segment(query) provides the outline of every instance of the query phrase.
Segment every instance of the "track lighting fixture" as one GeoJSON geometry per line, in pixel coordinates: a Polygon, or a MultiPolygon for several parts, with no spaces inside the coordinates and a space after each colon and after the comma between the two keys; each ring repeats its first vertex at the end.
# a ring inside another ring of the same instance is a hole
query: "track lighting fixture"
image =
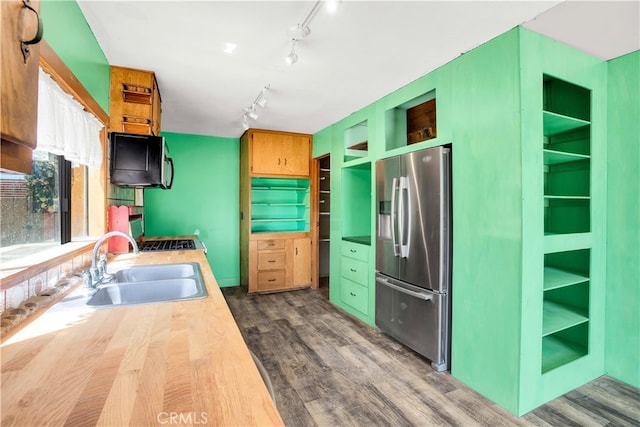
{"type": "Polygon", "coordinates": [[[264,108],[268,102],[268,92],[270,88],[270,84],[266,84],[253,102],[249,107],[244,108],[244,111],[242,125],[245,130],[249,129],[249,119],[253,120],[257,120],[259,116],[257,112],[257,106],[264,108]]]}
{"type": "Polygon", "coordinates": [[[298,58],[298,56],[295,51],[295,46],[297,41],[296,39],[292,39],[291,51],[290,51],[289,55],[285,58],[286,62],[290,65],[292,65],[297,62],[298,58]]]}

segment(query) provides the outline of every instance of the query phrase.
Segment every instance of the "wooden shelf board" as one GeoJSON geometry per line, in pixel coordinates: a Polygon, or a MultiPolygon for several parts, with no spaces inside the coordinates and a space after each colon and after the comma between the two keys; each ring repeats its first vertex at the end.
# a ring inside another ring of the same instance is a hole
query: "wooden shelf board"
{"type": "Polygon", "coordinates": [[[552,267],[544,267],[544,290],[550,290],[581,283],[588,281],[589,277],[552,267]]]}
{"type": "Polygon", "coordinates": [[[577,308],[572,307],[556,303],[552,301],[545,300],[543,303],[543,337],[588,321],[588,318],[577,308]]]}
{"type": "Polygon", "coordinates": [[[552,136],[582,127],[590,124],[590,122],[585,120],[575,118],[547,111],[543,111],[544,136],[552,136]]]}
{"type": "Polygon", "coordinates": [[[542,339],[542,373],[544,373],[573,361],[588,354],[587,347],[568,342],[557,337],[553,336],[547,336],[542,339]]]}
{"type": "Polygon", "coordinates": [[[267,187],[261,186],[252,186],[251,189],[252,191],[255,190],[267,191],[274,190],[299,191],[306,191],[309,189],[306,187],[289,187],[271,186],[267,187]]]}
{"type": "Polygon", "coordinates": [[[589,155],[578,154],[547,149],[543,149],[544,157],[544,165],[551,165],[583,160],[590,159],[589,155]]]}

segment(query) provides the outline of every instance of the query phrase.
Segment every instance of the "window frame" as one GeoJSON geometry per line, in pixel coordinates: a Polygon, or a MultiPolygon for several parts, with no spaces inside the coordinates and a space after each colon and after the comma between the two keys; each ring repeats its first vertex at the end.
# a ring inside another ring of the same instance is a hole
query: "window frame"
{"type": "MultiPolygon", "coordinates": [[[[88,232],[90,236],[98,236],[104,234],[107,228],[107,191],[108,187],[107,178],[107,131],[109,124],[109,116],[47,42],[43,40],[39,43],[40,49],[39,65],[46,73],[50,74],[54,81],[100,121],[104,127],[100,135],[102,150],[102,164],[100,169],[89,169],[88,174],[96,185],[92,185],[89,194],[88,232]]],[[[69,237],[66,244],[63,240],[56,251],[47,251],[46,256],[27,266],[0,272],[0,288],[4,290],[19,284],[30,277],[34,276],[52,267],[84,253],[93,246],[96,240],[90,238],[86,241],[75,242],[69,237]]],[[[71,233],[70,222],[66,232],[71,233]]],[[[69,189],[71,183],[69,178],[69,189]]],[[[66,211],[70,213],[70,208],[66,211]]]]}

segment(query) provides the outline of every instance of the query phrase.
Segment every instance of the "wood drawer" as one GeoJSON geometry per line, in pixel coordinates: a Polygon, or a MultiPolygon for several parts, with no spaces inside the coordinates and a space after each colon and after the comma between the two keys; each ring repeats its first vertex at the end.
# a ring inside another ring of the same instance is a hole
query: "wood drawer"
{"type": "Polygon", "coordinates": [[[341,264],[341,275],[345,278],[365,286],[368,285],[368,263],[351,258],[343,256],[341,264]]]}
{"type": "Polygon", "coordinates": [[[285,252],[265,252],[261,253],[258,253],[258,270],[263,270],[286,269],[285,264],[286,256],[285,252]]]}
{"type": "Polygon", "coordinates": [[[356,259],[363,261],[368,262],[369,258],[369,247],[365,245],[358,244],[351,242],[343,240],[341,246],[341,251],[342,255],[348,257],[356,259]]]}
{"type": "Polygon", "coordinates": [[[269,271],[262,271],[258,272],[257,277],[257,291],[272,290],[284,288],[286,284],[286,274],[285,270],[273,270],[269,271]]]}
{"type": "Polygon", "coordinates": [[[257,251],[271,250],[280,249],[285,249],[285,239],[269,239],[265,240],[257,240],[257,251]]]}
{"type": "Polygon", "coordinates": [[[368,288],[344,278],[341,278],[341,298],[344,303],[354,308],[364,314],[368,316],[368,288]]]}

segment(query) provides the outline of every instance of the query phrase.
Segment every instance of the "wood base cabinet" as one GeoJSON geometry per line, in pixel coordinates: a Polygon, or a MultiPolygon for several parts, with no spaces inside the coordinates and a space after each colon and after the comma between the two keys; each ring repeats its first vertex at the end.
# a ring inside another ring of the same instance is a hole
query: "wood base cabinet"
{"type": "Polygon", "coordinates": [[[271,292],[301,288],[311,286],[311,239],[307,233],[277,233],[258,237],[249,241],[248,250],[248,275],[246,279],[249,293],[264,292],[271,292]]]}

